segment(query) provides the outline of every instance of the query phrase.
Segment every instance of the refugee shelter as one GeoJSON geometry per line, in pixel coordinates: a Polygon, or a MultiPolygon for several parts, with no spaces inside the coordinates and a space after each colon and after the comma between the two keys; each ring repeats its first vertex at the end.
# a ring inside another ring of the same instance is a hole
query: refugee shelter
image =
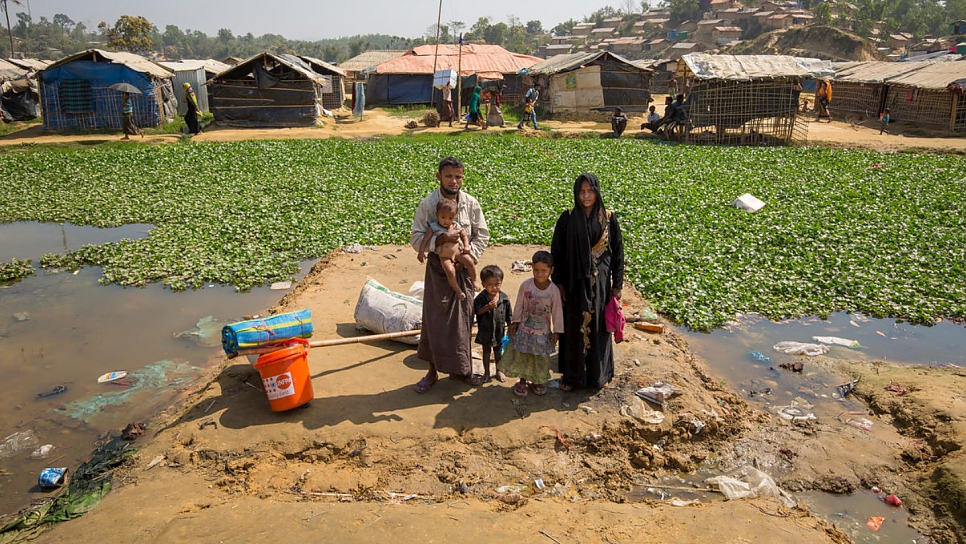
{"type": "Polygon", "coordinates": [[[294,55],[264,52],[232,66],[207,81],[209,106],[218,125],[240,127],[281,127],[314,126],[322,115],[324,93],[332,93],[334,82],[331,75],[323,75],[314,71],[309,63],[294,55]]]}
{"type": "Polygon", "coordinates": [[[334,65],[313,57],[305,56],[299,56],[300,59],[309,64],[313,71],[321,75],[325,79],[330,80],[329,84],[323,86],[322,99],[322,107],[328,109],[338,109],[343,107],[346,97],[345,86],[345,82],[348,78],[344,70],[334,65]]]}
{"type": "Polygon", "coordinates": [[[47,60],[24,58],[25,59],[12,58],[8,58],[7,61],[12,64],[19,67],[32,72],[40,71],[50,65],[54,61],[47,60]]]}
{"type": "Polygon", "coordinates": [[[459,71],[460,76],[476,76],[480,80],[502,80],[507,87],[503,92],[503,101],[520,101],[525,90],[521,72],[542,60],[536,57],[510,52],[499,46],[472,44],[460,46],[456,45],[440,44],[437,52],[437,45],[425,45],[411,49],[399,57],[379,64],[367,72],[366,100],[368,104],[429,104],[440,100],[439,91],[432,88],[434,71],[447,70],[459,71]]]}
{"type": "Polygon", "coordinates": [[[4,122],[22,121],[37,118],[40,114],[39,91],[36,81],[31,77],[32,71],[13,64],[4,60],[0,60],[0,116],[4,122]]]}
{"type": "Polygon", "coordinates": [[[862,61],[835,64],[835,75],[832,81],[832,100],[829,106],[836,116],[850,116],[859,121],[876,118],[883,109],[889,79],[917,70],[922,67],[921,63],[908,62],[862,61]]]}
{"type": "Polygon", "coordinates": [[[648,85],[654,69],[633,63],[609,51],[598,51],[555,56],[531,67],[528,74],[543,86],[548,104],[547,109],[553,114],[565,112],[582,113],[610,111],[617,107],[627,112],[645,112],[652,101],[648,85]]]}
{"type": "Polygon", "coordinates": [[[363,72],[385,62],[392,60],[401,56],[407,52],[406,50],[368,50],[336,65],[346,73],[346,77],[350,80],[360,80],[364,78],[363,72]]]}
{"type": "Polygon", "coordinates": [[[121,129],[123,125],[122,93],[109,88],[113,84],[128,83],[138,88],[142,94],[132,94],[135,124],[140,127],[155,127],[175,117],[177,106],[172,84],[173,74],[167,69],[140,56],[125,52],[110,52],[97,49],[89,49],[55,61],[38,74],[43,115],[43,129],[50,130],[113,128],[121,129]]]}
{"type": "Polygon", "coordinates": [[[919,69],[892,77],[887,82],[888,86],[884,107],[889,107],[891,117],[898,121],[907,122],[918,126],[958,132],[966,132],[966,100],[964,100],[964,88],[966,88],[966,61],[944,62],[908,63],[921,65],[919,69]]]}
{"type": "Polygon", "coordinates": [[[178,115],[185,115],[187,108],[185,101],[184,83],[190,83],[198,101],[199,106],[203,112],[209,111],[207,87],[204,82],[231,66],[212,59],[202,60],[160,61],[159,64],[172,71],[174,75],[174,92],[178,102],[178,115]]]}
{"type": "Polygon", "coordinates": [[[676,75],[685,81],[684,89],[689,89],[685,105],[687,114],[683,130],[683,140],[689,143],[744,145],[784,145],[806,141],[808,122],[800,113],[799,99],[805,77],[832,76],[831,62],[785,56],[745,55],[716,55],[694,53],[682,56],[676,75]]]}

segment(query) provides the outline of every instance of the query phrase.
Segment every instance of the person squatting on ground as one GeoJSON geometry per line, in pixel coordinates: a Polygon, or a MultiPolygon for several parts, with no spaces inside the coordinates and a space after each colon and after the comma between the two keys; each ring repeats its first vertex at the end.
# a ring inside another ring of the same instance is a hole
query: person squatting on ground
{"type": "MultiPolygon", "coordinates": [[[[652,131],[650,132],[655,132],[661,123],[661,115],[656,113],[656,107],[652,105],[649,108],[649,112],[646,118],[646,122],[641,125],[641,130],[648,129],[652,131]]],[[[666,104],[670,107],[670,101],[666,104]]]]}
{"type": "MultiPolygon", "coordinates": [[[[426,259],[422,313],[422,328],[417,353],[418,357],[429,363],[428,373],[413,386],[416,393],[426,393],[438,379],[438,373],[449,374],[452,379],[461,379],[472,387],[482,384],[481,376],[473,375],[471,354],[473,315],[472,281],[462,264],[456,268],[456,282],[464,297],[454,296],[437,253],[430,252],[426,259]]],[[[457,202],[456,221],[464,228],[469,239],[470,254],[477,263],[487,245],[489,234],[485,218],[477,200],[461,190],[465,170],[463,162],[449,155],[440,161],[436,177],[440,184],[438,188],[422,200],[416,212],[411,229],[410,245],[418,252],[423,245],[423,239],[428,233],[429,222],[433,220],[438,202],[443,198],[457,202]]],[[[441,244],[458,242],[457,235],[446,233],[434,235],[428,247],[437,247],[441,244]]]]}
{"type": "Polygon", "coordinates": [[[536,106],[539,96],[539,92],[541,88],[540,84],[538,83],[528,89],[524,95],[524,116],[518,124],[517,129],[522,129],[527,122],[532,122],[533,129],[538,130],[536,110],[536,106]]]}
{"type": "Polygon", "coordinates": [[[143,139],[144,133],[135,123],[133,117],[133,103],[130,93],[124,92],[122,96],[123,131],[125,135],[121,140],[129,140],[131,135],[140,135],[143,139]]]}
{"type": "Polygon", "coordinates": [[[623,112],[620,107],[616,107],[611,119],[611,124],[614,135],[616,138],[620,138],[627,126],[628,118],[623,112]]]}
{"type": "MultiPolygon", "coordinates": [[[[474,308],[478,330],[475,342],[482,346],[484,372],[482,381],[486,382],[490,380],[490,372],[491,352],[493,361],[499,368],[502,352],[502,340],[506,332],[506,324],[512,321],[512,312],[509,298],[501,289],[504,276],[502,269],[495,265],[489,265],[480,270],[480,279],[483,288],[474,301],[474,308]]],[[[501,382],[506,382],[506,377],[501,371],[497,370],[496,378],[501,382]]]]}
{"type": "Polygon", "coordinates": [[[424,263],[427,251],[435,252],[439,257],[440,262],[449,284],[458,298],[465,298],[466,294],[461,291],[456,279],[456,263],[462,264],[469,274],[475,291],[480,291],[482,287],[475,281],[476,275],[475,264],[470,253],[469,240],[463,227],[455,221],[458,209],[456,202],[448,199],[442,199],[437,203],[435,216],[436,220],[429,223],[429,227],[423,237],[423,242],[417,257],[420,263],[424,263]],[[437,243],[436,247],[430,248],[429,246],[434,237],[441,234],[452,234],[457,236],[457,242],[447,242],[437,243]]]}
{"type": "Polygon", "coordinates": [[[561,378],[560,390],[569,391],[576,387],[588,387],[601,388],[610,382],[614,375],[612,336],[607,330],[604,310],[611,297],[621,300],[624,275],[624,260],[621,231],[615,215],[604,207],[597,177],[585,172],[576,179],[574,187],[574,207],[562,213],[555,227],[551,247],[554,261],[560,265],[553,269],[552,280],[560,289],[563,302],[564,331],[558,355],[561,378]]]}
{"type": "Polygon", "coordinates": [[[559,334],[564,333],[563,308],[559,289],[550,279],[554,268],[552,255],[546,251],[537,251],[532,258],[532,277],[525,280],[519,289],[509,330],[510,340],[503,356],[497,366],[498,370],[507,376],[519,378],[512,391],[517,397],[526,397],[528,383],[535,395],[544,395],[547,390],[546,384],[551,379],[550,358],[555,349],[559,334]]]}

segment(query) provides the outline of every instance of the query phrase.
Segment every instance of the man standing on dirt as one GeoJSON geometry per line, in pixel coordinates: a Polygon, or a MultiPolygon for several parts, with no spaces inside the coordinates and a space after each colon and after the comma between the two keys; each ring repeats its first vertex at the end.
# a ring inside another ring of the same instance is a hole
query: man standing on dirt
{"type": "MultiPolygon", "coordinates": [[[[529,108],[529,120],[531,120],[534,129],[538,130],[536,110],[536,106],[541,87],[539,83],[537,83],[529,88],[524,95],[524,107],[525,111],[529,108]]],[[[526,113],[518,124],[517,128],[521,130],[527,120],[527,114],[526,113]]]]}
{"type": "MultiPolygon", "coordinates": [[[[451,288],[436,252],[427,254],[422,311],[422,331],[416,356],[429,362],[429,371],[413,388],[418,393],[426,393],[438,379],[438,372],[449,374],[452,379],[461,379],[470,386],[482,385],[482,377],[472,373],[471,332],[474,317],[472,280],[463,266],[458,266],[456,281],[466,296],[462,299],[456,296],[451,288]]],[[[430,221],[434,220],[437,203],[444,198],[457,201],[456,222],[462,226],[469,239],[469,251],[474,261],[478,262],[487,245],[489,234],[481,206],[475,198],[461,191],[465,168],[459,159],[449,156],[440,161],[436,177],[440,184],[439,188],[423,199],[416,212],[411,231],[411,245],[416,251],[420,249],[430,221]]],[[[438,246],[445,243],[459,243],[459,235],[439,234],[429,243],[438,246]]]]}

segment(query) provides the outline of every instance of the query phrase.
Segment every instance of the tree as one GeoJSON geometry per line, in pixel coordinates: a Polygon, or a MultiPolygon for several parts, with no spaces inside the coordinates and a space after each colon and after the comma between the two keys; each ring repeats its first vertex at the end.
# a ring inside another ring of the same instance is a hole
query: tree
{"type": "Polygon", "coordinates": [[[480,17],[470,28],[469,34],[475,39],[483,39],[490,25],[490,17],[480,17]]]}
{"type": "Polygon", "coordinates": [[[673,25],[692,19],[700,19],[700,7],[699,0],[665,0],[664,4],[669,8],[670,22],[673,25]]]}
{"type": "Polygon", "coordinates": [[[817,25],[829,25],[831,22],[831,8],[829,2],[823,2],[814,7],[813,13],[815,17],[813,22],[817,25]]]}
{"type": "Polygon", "coordinates": [[[526,33],[530,35],[536,35],[543,34],[544,32],[541,21],[537,20],[532,20],[527,22],[526,27],[526,33]]]}
{"type": "Polygon", "coordinates": [[[449,21],[448,26],[452,29],[452,33],[454,41],[458,38],[459,34],[463,32],[466,27],[465,23],[461,21],[449,21]]]}
{"type": "Polygon", "coordinates": [[[2,8],[5,14],[6,18],[9,40],[10,38],[11,58],[15,52],[13,36],[11,29],[9,14],[9,10],[8,1],[16,5],[21,5],[20,0],[0,0],[2,3],[2,8]]]}
{"type": "Polygon", "coordinates": [[[72,19],[66,15],[58,13],[54,15],[52,20],[54,24],[59,26],[68,34],[72,31],[76,24],[72,19]]]}
{"type": "Polygon", "coordinates": [[[156,28],[146,18],[139,16],[122,15],[115,23],[113,27],[108,27],[106,22],[99,23],[98,28],[108,39],[107,45],[110,47],[135,53],[142,53],[152,50],[154,46],[149,36],[152,31],[156,32],[156,28]]]}
{"type": "Polygon", "coordinates": [[[550,33],[555,36],[563,36],[571,34],[573,27],[578,23],[574,19],[570,19],[566,21],[558,24],[551,29],[550,33]]]}

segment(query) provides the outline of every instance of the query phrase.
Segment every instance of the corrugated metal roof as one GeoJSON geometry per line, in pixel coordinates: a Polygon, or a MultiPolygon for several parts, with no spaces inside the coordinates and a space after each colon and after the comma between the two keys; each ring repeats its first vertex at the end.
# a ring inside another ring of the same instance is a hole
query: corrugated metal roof
{"type": "Polygon", "coordinates": [[[529,74],[545,74],[549,75],[574,70],[587,65],[595,61],[604,56],[608,56],[625,64],[645,71],[652,72],[650,68],[642,67],[608,51],[599,51],[595,52],[588,52],[560,55],[552,57],[530,67],[529,74]]]}
{"type": "Polygon", "coordinates": [[[89,49],[62,58],[48,65],[46,69],[50,69],[78,60],[88,60],[98,62],[110,62],[124,65],[136,71],[160,78],[169,78],[174,75],[170,70],[143,57],[132,53],[124,52],[111,52],[98,49],[89,49]]]}
{"type": "Polygon", "coordinates": [[[834,65],[835,73],[833,81],[856,83],[881,83],[890,79],[921,68],[924,63],[904,63],[881,61],[859,61],[855,62],[838,63],[834,65]]]}
{"type": "Polygon", "coordinates": [[[337,65],[343,70],[349,72],[358,72],[385,62],[399,57],[407,52],[404,50],[368,50],[337,65]]]}
{"type": "Polygon", "coordinates": [[[5,81],[9,80],[20,79],[28,75],[28,70],[26,70],[0,58],[0,81],[5,81]]]}
{"type": "Polygon", "coordinates": [[[11,58],[6,61],[17,66],[29,70],[39,71],[47,67],[47,66],[53,62],[49,60],[33,59],[19,59],[11,58]]]}
{"type": "Polygon", "coordinates": [[[231,67],[230,65],[221,62],[213,59],[207,59],[205,60],[193,60],[171,61],[160,61],[159,64],[173,71],[192,71],[201,68],[205,69],[206,73],[215,75],[231,67]]]}
{"type": "Polygon", "coordinates": [[[966,80],[966,62],[959,61],[955,62],[926,62],[917,70],[893,77],[888,80],[889,84],[910,86],[930,90],[945,90],[950,83],[958,82],[962,85],[966,80]]]}
{"type": "MultiPolygon", "coordinates": [[[[542,59],[528,55],[512,53],[498,46],[471,44],[462,46],[462,54],[460,58],[460,47],[441,44],[435,63],[436,70],[457,69],[458,65],[462,75],[477,74],[484,77],[498,78],[503,74],[514,74],[537,63],[542,59]]],[[[426,45],[414,48],[401,57],[380,64],[375,67],[376,74],[433,74],[435,45],[426,45]]]]}
{"type": "Polygon", "coordinates": [[[803,77],[821,75],[827,76],[833,73],[830,61],[826,61],[781,55],[715,55],[700,53],[693,53],[682,56],[683,63],[679,63],[678,72],[689,71],[700,79],[718,79],[740,81],[786,77],[803,77]]]}

